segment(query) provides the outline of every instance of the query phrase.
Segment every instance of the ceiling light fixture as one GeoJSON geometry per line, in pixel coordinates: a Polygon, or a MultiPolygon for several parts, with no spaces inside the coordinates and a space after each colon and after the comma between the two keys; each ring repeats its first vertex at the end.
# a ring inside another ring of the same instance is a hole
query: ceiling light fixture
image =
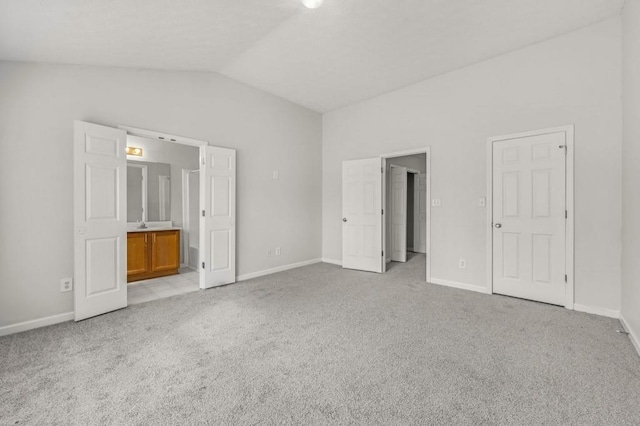
{"type": "Polygon", "coordinates": [[[129,155],[137,156],[141,156],[143,155],[143,151],[142,148],[127,146],[126,149],[126,154],[129,155]]]}
{"type": "Polygon", "coordinates": [[[310,9],[314,9],[318,8],[322,5],[323,1],[324,0],[302,0],[303,5],[310,9]]]}

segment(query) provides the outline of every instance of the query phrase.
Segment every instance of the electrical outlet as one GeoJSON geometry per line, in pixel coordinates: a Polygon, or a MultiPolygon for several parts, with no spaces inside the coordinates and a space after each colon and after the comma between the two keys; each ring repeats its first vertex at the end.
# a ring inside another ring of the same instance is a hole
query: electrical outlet
{"type": "Polygon", "coordinates": [[[276,256],[280,256],[281,255],[281,251],[280,247],[277,247],[275,250],[275,254],[276,256]]]}
{"type": "Polygon", "coordinates": [[[441,205],[441,200],[439,199],[433,199],[432,202],[432,206],[435,207],[440,207],[441,205]]]}
{"type": "Polygon", "coordinates": [[[279,178],[279,171],[275,170],[274,170],[272,174],[273,180],[278,180],[279,178]]]}
{"type": "Polygon", "coordinates": [[[272,251],[271,249],[267,249],[267,253],[266,255],[267,257],[271,257],[272,255],[272,251]]]}
{"type": "Polygon", "coordinates": [[[459,268],[464,269],[466,268],[466,260],[462,258],[460,258],[459,261],[459,268]]]}
{"type": "Polygon", "coordinates": [[[60,280],[60,292],[69,292],[73,290],[73,279],[71,278],[64,278],[60,280]]]}
{"type": "Polygon", "coordinates": [[[481,207],[485,207],[486,205],[486,198],[484,197],[480,197],[478,201],[478,206],[481,207]]]}

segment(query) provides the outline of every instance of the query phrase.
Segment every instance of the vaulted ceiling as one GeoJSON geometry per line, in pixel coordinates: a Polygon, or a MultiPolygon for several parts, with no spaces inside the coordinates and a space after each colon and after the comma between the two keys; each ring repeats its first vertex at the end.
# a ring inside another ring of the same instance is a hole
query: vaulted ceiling
{"type": "Polygon", "coordinates": [[[320,112],[330,111],[437,75],[560,35],[619,14],[625,0],[326,0],[321,8],[309,11],[297,0],[0,0],[0,60],[28,61],[175,70],[217,72],[320,112]]]}

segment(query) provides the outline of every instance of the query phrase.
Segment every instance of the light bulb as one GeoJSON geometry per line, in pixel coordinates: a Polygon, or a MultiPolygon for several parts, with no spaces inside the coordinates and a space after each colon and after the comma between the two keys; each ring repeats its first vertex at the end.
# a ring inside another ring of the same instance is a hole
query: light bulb
{"type": "Polygon", "coordinates": [[[315,9],[321,6],[323,2],[323,0],[302,0],[303,5],[310,9],[315,9]]]}

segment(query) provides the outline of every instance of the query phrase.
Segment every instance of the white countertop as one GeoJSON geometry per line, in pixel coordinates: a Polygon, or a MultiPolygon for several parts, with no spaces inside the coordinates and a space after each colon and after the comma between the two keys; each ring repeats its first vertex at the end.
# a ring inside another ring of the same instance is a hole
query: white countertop
{"type": "Polygon", "coordinates": [[[134,232],[144,232],[159,231],[180,230],[182,229],[180,227],[170,226],[148,226],[148,227],[140,229],[141,228],[131,228],[127,229],[128,234],[129,233],[134,232]]]}

